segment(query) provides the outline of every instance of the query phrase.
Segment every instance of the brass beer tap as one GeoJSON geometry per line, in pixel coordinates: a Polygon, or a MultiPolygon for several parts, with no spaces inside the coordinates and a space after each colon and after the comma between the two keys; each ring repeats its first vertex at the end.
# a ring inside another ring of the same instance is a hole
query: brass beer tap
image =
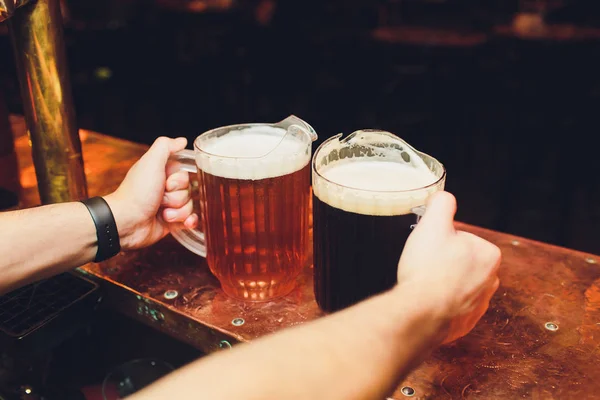
{"type": "Polygon", "coordinates": [[[67,64],[59,0],[0,0],[0,22],[8,20],[20,84],[20,88],[26,122],[30,139],[39,192],[42,204],[79,200],[87,197],[87,187],[80,141],[76,121],[67,64]]]}

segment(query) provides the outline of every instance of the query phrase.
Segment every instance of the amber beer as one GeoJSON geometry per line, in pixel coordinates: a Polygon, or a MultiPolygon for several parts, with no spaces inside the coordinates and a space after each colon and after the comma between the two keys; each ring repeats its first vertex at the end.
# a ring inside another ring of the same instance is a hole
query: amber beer
{"type": "Polygon", "coordinates": [[[202,152],[196,157],[199,177],[201,218],[200,224],[206,237],[207,259],[211,271],[219,280],[224,291],[235,298],[254,300],[267,300],[287,294],[294,288],[296,278],[307,261],[310,188],[310,144],[285,134],[285,130],[262,127],[229,134],[202,145],[202,152]]]}
{"type": "Polygon", "coordinates": [[[445,176],[443,166],[433,159],[411,148],[405,143],[385,132],[359,132],[359,136],[355,134],[340,143],[338,138],[333,138],[326,142],[317,150],[313,163],[313,182],[314,284],[316,300],[320,308],[328,312],[337,311],[390,288],[397,282],[398,263],[404,244],[418,220],[415,211],[425,204],[427,197],[434,192],[443,188],[445,176]],[[387,143],[379,143],[381,133],[387,143]]]}

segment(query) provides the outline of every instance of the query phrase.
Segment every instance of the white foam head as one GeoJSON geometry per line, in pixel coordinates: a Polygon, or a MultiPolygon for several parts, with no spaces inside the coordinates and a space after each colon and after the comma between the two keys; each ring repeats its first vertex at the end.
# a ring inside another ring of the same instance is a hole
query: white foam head
{"type": "Polygon", "coordinates": [[[221,136],[213,136],[205,139],[201,137],[196,144],[200,151],[196,153],[196,162],[199,169],[216,176],[234,179],[256,180],[276,177],[293,173],[303,168],[308,164],[311,154],[311,141],[307,138],[290,134],[284,129],[274,127],[266,125],[257,125],[246,128],[232,131],[221,136]]]}
{"type": "MultiPolygon", "coordinates": [[[[424,205],[428,197],[436,191],[443,190],[445,179],[444,167],[438,162],[439,168],[430,169],[422,158],[423,154],[418,152],[407,145],[398,150],[397,148],[387,148],[383,151],[377,147],[375,151],[364,143],[360,143],[362,155],[350,155],[343,158],[339,157],[344,147],[344,142],[340,146],[339,137],[332,143],[325,142],[315,155],[313,166],[313,192],[320,200],[338,209],[365,215],[401,215],[410,214],[413,208],[424,205]],[[400,156],[401,152],[408,155],[400,156]],[[334,151],[334,157],[330,156],[334,151]]],[[[357,142],[351,144],[356,150],[357,142]]]]}

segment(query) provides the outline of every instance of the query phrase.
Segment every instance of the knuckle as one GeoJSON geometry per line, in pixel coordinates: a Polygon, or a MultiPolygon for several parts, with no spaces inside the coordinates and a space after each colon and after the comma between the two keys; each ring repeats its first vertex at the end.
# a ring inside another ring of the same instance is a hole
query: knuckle
{"type": "Polygon", "coordinates": [[[177,172],[176,173],[177,179],[183,183],[186,183],[186,185],[189,181],[189,173],[185,171],[179,171],[177,172]]]}
{"type": "Polygon", "coordinates": [[[488,251],[487,249],[488,256],[490,261],[497,262],[501,260],[502,254],[500,248],[496,245],[488,242],[488,251]]]}
{"type": "Polygon", "coordinates": [[[167,194],[169,202],[168,201],[170,207],[176,208],[180,208],[184,206],[188,200],[188,198],[185,191],[175,191],[177,192],[172,192],[167,194]]]}
{"type": "Polygon", "coordinates": [[[169,139],[165,136],[159,136],[155,141],[156,144],[160,145],[164,145],[168,143],[169,141],[169,139]]]}
{"type": "Polygon", "coordinates": [[[186,191],[182,191],[177,194],[177,206],[180,207],[184,206],[188,203],[189,199],[186,191]]]}

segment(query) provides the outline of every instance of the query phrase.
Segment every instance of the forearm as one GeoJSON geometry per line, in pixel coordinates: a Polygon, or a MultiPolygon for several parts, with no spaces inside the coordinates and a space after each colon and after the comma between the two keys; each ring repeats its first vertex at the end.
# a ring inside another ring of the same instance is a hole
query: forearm
{"type": "Polygon", "coordinates": [[[90,261],[95,257],[97,240],[95,226],[85,205],[81,203],[63,203],[10,212],[0,213],[0,295],[25,284],[65,271],[84,264],[90,261]]]}
{"type": "Polygon", "coordinates": [[[173,398],[208,398],[213,400],[243,398],[249,400],[266,400],[271,399],[304,400],[322,399],[333,400],[354,400],[381,399],[391,392],[409,371],[421,362],[440,341],[438,334],[443,323],[418,309],[410,292],[400,292],[399,288],[338,313],[321,319],[265,338],[249,345],[241,345],[229,352],[217,354],[198,361],[167,377],[132,397],[138,400],[173,398]]]}

